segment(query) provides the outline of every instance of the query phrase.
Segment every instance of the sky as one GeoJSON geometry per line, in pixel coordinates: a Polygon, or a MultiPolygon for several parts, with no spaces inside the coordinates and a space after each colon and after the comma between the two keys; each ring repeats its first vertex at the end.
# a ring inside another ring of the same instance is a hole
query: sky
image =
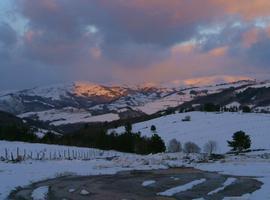
{"type": "Polygon", "coordinates": [[[221,81],[231,81],[250,78],[261,79],[267,79],[270,71],[270,0],[264,0],[143,0],[19,0],[0,0],[0,90],[19,89],[64,82],[81,81],[87,81],[105,84],[164,83],[170,83],[175,85],[221,81]]]}

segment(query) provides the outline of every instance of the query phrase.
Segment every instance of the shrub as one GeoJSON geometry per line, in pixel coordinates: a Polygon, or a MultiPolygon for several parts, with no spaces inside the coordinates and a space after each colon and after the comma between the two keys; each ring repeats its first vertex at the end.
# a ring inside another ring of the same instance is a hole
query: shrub
{"type": "Polygon", "coordinates": [[[176,152],[180,152],[182,151],[182,147],[180,142],[175,139],[173,139],[169,141],[168,148],[168,152],[172,153],[176,152]]]}
{"type": "Polygon", "coordinates": [[[211,141],[211,140],[207,142],[204,146],[204,152],[210,155],[211,155],[216,152],[217,148],[217,143],[215,141],[211,141]]]}
{"type": "Polygon", "coordinates": [[[189,142],[185,143],[184,147],[184,151],[187,153],[200,153],[201,151],[200,147],[196,144],[192,142],[189,142]]]}
{"type": "Polygon", "coordinates": [[[234,151],[242,152],[242,151],[250,148],[251,144],[250,136],[248,135],[246,135],[246,133],[242,131],[239,131],[235,133],[234,132],[233,139],[232,141],[226,141],[228,142],[228,146],[232,148],[233,152],[234,151]]]}
{"type": "Polygon", "coordinates": [[[156,126],[154,125],[152,125],[150,129],[151,129],[152,132],[156,132],[156,126]]]}
{"type": "Polygon", "coordinates": [[[189,116],[184,116],[186,117],[181,120],[183,121],[191,121],[191,117],[189,116]]]}
{"type": "Polygon", "coordinates": [[[243,106],[242,109],[243,112],[246,113],[250,113],[251,112],[251,108],[248,106],[243,106]]]}
{"type": "Polygon", "coordinates": [[[204,103],[203,110],[204,111],[209,112],[213,112],[220,111],[220,105],[215,104],[211,103],[206,103],[205,105],[204,103]]]}

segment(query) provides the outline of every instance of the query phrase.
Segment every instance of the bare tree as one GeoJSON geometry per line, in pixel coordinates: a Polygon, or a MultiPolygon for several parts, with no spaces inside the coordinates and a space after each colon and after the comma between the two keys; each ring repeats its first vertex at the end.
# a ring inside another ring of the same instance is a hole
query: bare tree
{"type": "Polygon", "coordinates": [[[217,151],[217,143],[214,141],[211,140],[207,142],[204,146],[204,152],[210,155],[211,155],[215,152],[217,151]]]}
{"type": "Polygon", "coordinates": [[[168,146],[168,152],[172,153],[177,152],[181,152],[182,150],[182,146],[180,142],[175,139],[173,139],[169,141],[168,146]]]}
{"type": "Polygon", "coordinates": [[[192,142],[189,142],[185,143],[184,147],[184,151],[187,153],[200,153],[201,152],[201,148],[196,144],[192,142]]]}

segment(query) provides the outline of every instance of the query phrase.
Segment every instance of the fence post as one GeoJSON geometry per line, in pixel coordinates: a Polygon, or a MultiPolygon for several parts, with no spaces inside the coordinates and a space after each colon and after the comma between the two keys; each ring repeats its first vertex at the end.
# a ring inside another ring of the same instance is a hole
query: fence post
{"type": "Polygon", "coordinates": [[[19,159],[19,148],[17,146],[17,159],[19,159]]]}
{"type": "Polygon", "coordinates": [[[8,151],[6,147],[5,150],[5,159],[8,160],[8,151]]]}

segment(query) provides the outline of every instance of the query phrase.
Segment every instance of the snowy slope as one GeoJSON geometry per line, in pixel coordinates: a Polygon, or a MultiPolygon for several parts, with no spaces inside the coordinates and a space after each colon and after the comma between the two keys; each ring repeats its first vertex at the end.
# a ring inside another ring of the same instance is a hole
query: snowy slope
{"type": "MultiPolygon", "coordinates": [[[[167,87],[149,85],[145,86],[106,86],[84,82],[77,82],[69,84],[63,84],[44,87],[39,87],[15,92],[13,91],[0,93],[0,110],[4,110],[16,114],[21,117],[26,117],[57,125],[71,123],[105,121],[111,121],[126,117],[137,117],[146,114],[152,114],[169,108],[178,106],[190,101],[197,100],[196,106],[201,104],[200,99],[210,95],[220,93],[229,88],[234,88],[230,94],[232,99],[227,102],[220,102],[229,107],[237,102],[238,107],[247,104],[251,106],[254,111],[268,111],[268,106],[270,106],[269,94],[270,90],[264,91],[253,91],[253,97],[249,92],[245,93],[250,88],[257,89],[268,88],[270,82],[258,82],[247,80],[249,81],[240,81],[232,83],[204,86],[195,86],[183,88],[165,88],[167,87]],[[125,115],[121,115],[124,111],[125,115]]],[[[221,96],[220,100],[224,99],[221,96]]]]}
{"type": "Polygon", "coordinates": [[[22,118],[33,118],[42,121],[47,122],[51,125],[55,125],[55,126],[67,124],[81,123],[98,122],[106,121],[110,122],[111,121],[118,120],[119,118],[118,114],[110,113],[94,116],[92,116],[91,113],[83,109],[79,109],[68,107],[69,108],[64,108],[60,110],[55,109],[38,112],[30,112],[19,115],[18,116],[22,118]]]}
{"type": "MultiPolygon", "coordinates": [[[[201,148],[208,140],[215,140],[218,144],[219,153],[228,151],[227,140],[231,140],[233,133],[237,131],[242,130],[251,136],[252,144],[253,149],[261,148],[270,149],[270,136],[269,132],[270,128],[270,114],[248,113],[217,113],[191,112],[189,113],[181,113],[165,116],[133,125],[133,131],[140,131],[144,135],[149,136],[153,134],[150,129],[151,125],[155,125],[157,129],[157,133],[164,139],[167,144],[170,139],[176,138],[183,143],[190,141],[197,143],[201,148]],[[183,122],[182,119],[187,115],[191,116],[191,122],[183,122]]],[[[125,130],[121,127],[115,130],[119,133],[125,130]]]]}

